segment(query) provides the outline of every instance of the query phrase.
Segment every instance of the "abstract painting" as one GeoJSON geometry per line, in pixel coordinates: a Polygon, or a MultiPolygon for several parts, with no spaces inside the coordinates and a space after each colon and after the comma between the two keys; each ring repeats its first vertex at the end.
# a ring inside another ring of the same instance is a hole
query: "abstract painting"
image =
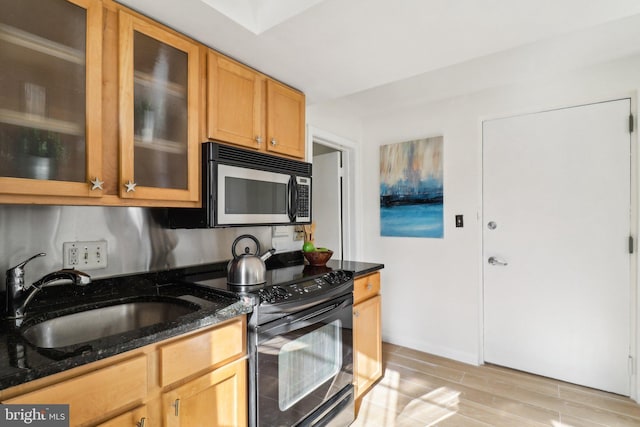
{"type": "Polygon", "coordinates": [[[443,136],[435,137],[380,146],[380,206],[381,236],[444,238],[443,201],[443,136]]]}

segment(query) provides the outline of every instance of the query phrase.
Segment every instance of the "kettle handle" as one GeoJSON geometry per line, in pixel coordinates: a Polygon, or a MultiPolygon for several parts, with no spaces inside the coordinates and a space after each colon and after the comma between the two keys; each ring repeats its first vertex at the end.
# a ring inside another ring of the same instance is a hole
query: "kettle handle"
{"type": "Polygon", "coordinates": [[[239,241],[246,238],[252,239],[256,244],[256,250],[255,255],[258,255],[260,252],[260,244],[258,240],[255,236],[247,234],[243,234],[245,235],[238,236],[234,241],[232,245],[232,254],[234,258],[237,258],[236,250],[236,246],[239,241]]]}

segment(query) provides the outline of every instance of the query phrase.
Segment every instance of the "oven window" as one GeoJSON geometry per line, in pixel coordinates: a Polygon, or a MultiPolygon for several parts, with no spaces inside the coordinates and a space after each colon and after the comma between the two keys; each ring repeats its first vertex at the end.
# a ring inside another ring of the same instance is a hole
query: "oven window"
{"type": "Polygon", "coordinates": [[[326,381],[337,375],[342,366],[342,352],[341,321],[338,319],[315,330],[290,341],[281,347],[278,356],[279,407],[281,411],[285,411],[326,381]]]}
{"type": "Polygon", "coordinates": [[[287,214],[286,200],[287,194],[287,185],[282,183],[273,182],[231,177],[225,177],[225,214],[287,214]]]}

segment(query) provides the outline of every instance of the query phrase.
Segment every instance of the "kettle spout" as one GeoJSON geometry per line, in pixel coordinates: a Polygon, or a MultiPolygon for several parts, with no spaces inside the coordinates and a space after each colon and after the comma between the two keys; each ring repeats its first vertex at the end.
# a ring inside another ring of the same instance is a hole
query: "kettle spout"
{"type": "Polygon", "coordinates": [[[263,261],[265,261],[273,255],[276,251],[276,249],[272,248],[263,254],[260,258],[263,261]]]}

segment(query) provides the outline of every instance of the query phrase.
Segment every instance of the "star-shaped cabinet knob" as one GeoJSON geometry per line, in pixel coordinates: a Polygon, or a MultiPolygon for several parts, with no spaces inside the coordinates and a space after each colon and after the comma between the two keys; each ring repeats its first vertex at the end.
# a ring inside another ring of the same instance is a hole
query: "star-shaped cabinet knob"
{"type": "Polygon", "coordinates": [[[91,190],[103,190],[103,187],[104,181],[99,180],[98,176],[97,178],[96,176],[94,179],[90,181],[92,185],[91,190]]]}
{"type": "Polygon", "coordinates": [[[135,187],[138,185],[130,180],[125,184],[127,194],[129,192],[135,192],[135,187]]]}

